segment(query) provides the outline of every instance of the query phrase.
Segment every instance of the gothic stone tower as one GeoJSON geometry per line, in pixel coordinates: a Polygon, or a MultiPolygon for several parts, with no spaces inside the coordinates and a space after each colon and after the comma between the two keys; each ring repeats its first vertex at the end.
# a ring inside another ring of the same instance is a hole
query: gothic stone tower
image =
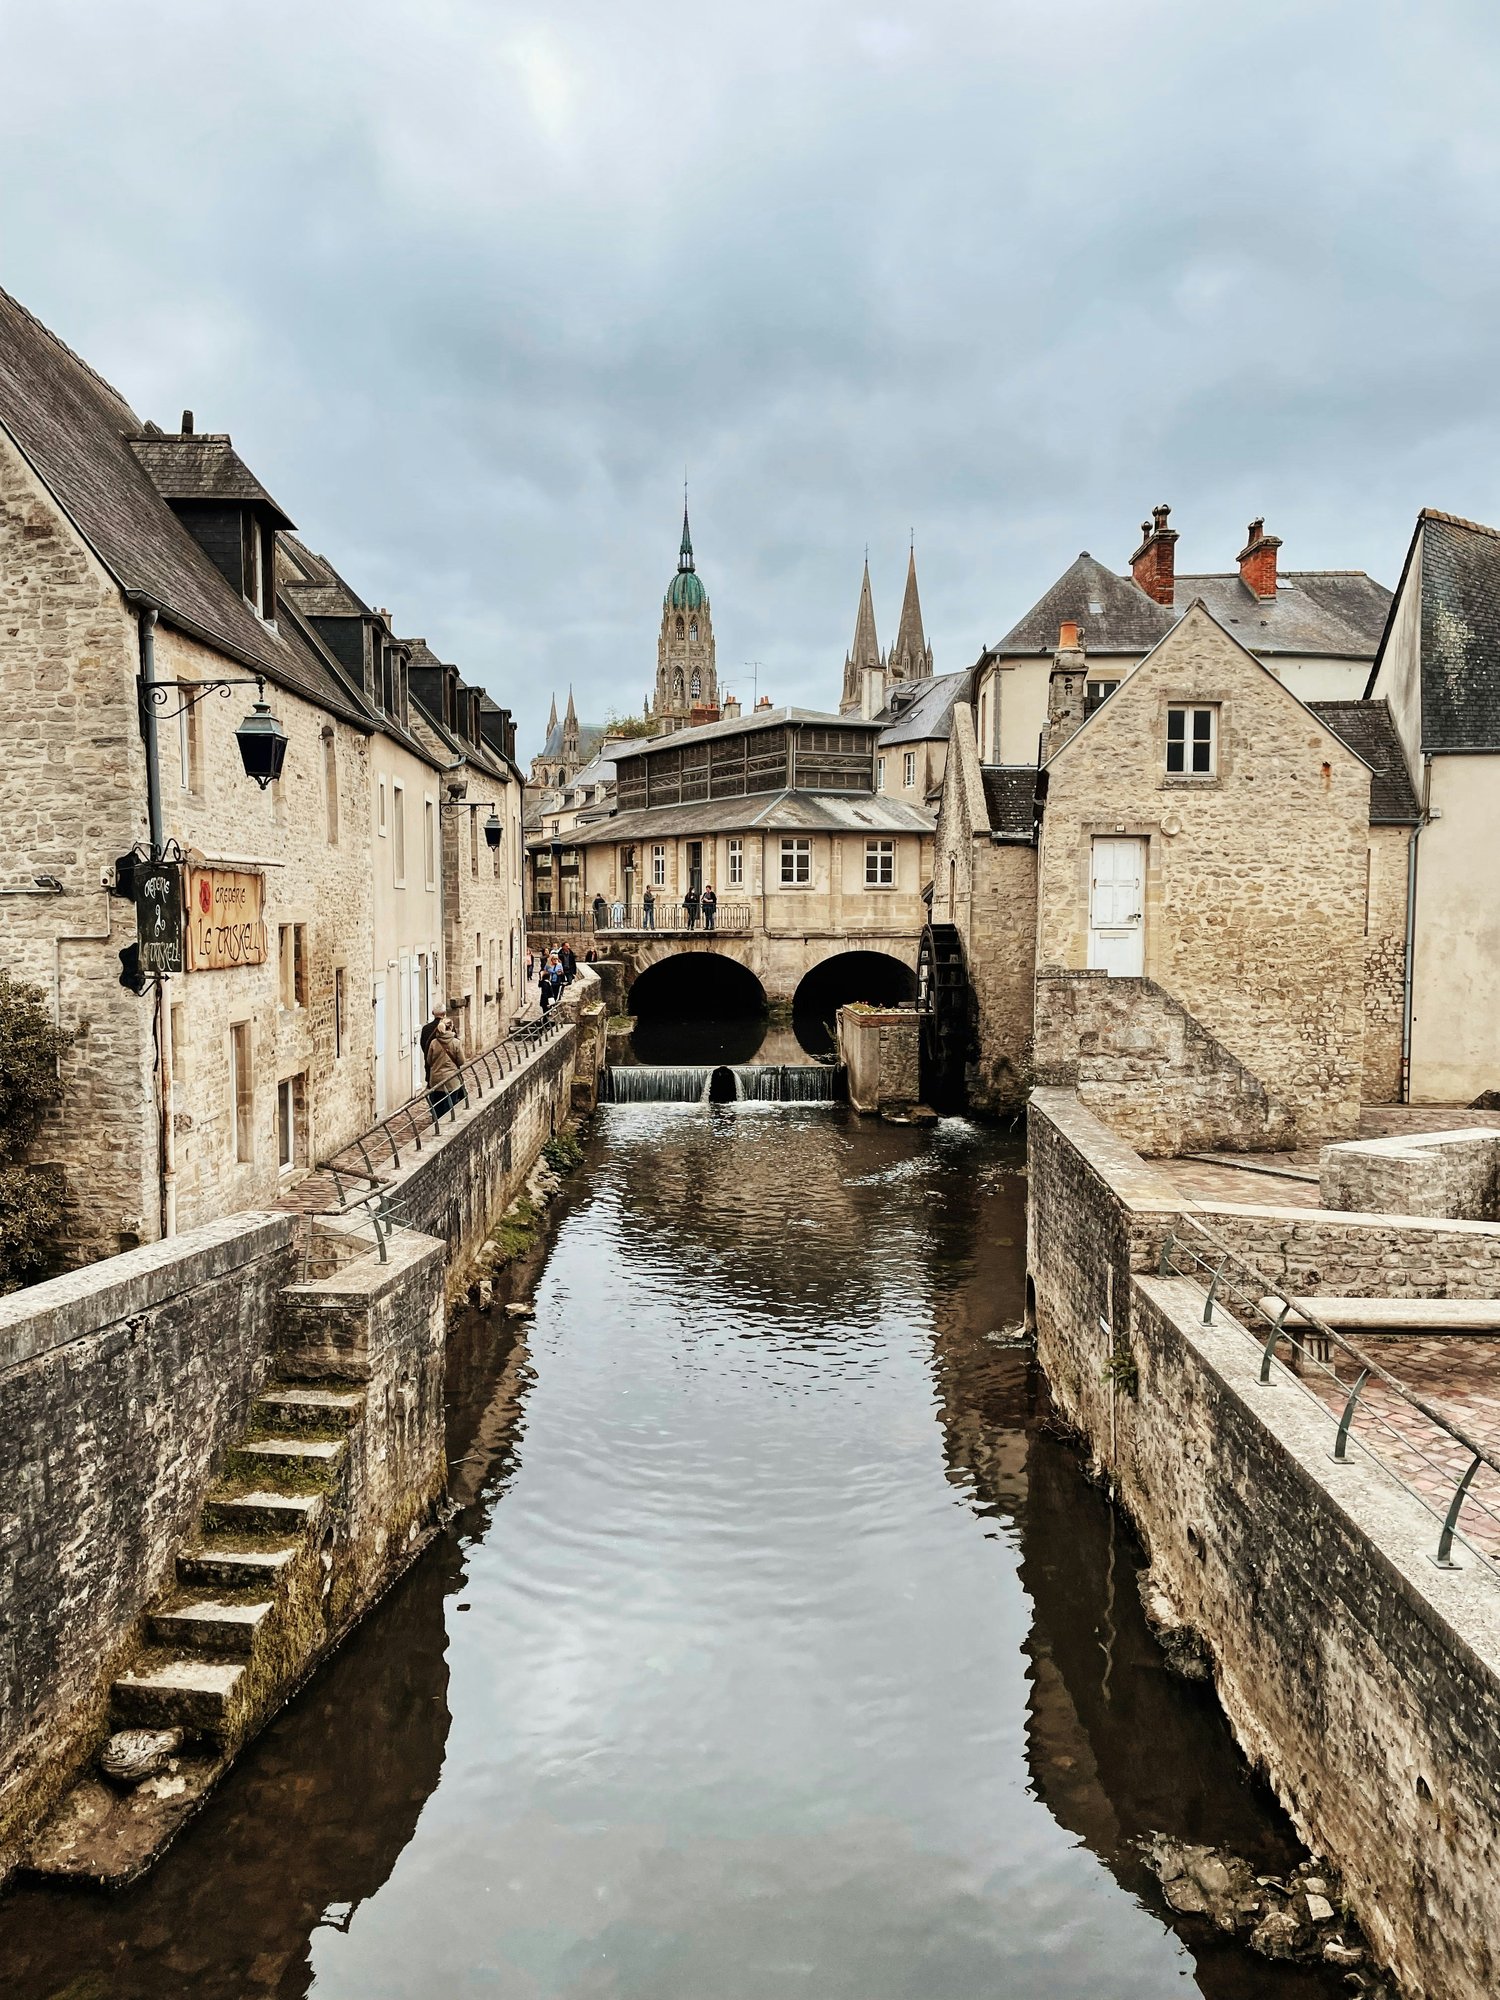
{"type": "Polygon", "coordinates": [[[840,702],[841,714],[858,714],[869,720],[885,707],[891,683],[927,678],[933,674],[933,653],[924,635],[913,548],[911,552],[896,643],[882,656],[877,637],[867,557],[859,597],[853,645],[846,656],[840,702]]]}
{"type": "Polygon", "coordinates": [[[696,572],[685,503],[678,567],[664,598],[654,699],[651,706],[651,717],[663,732],[687,726],[695,709],[719,709],[715,646],[709,599],[696,572]]]}

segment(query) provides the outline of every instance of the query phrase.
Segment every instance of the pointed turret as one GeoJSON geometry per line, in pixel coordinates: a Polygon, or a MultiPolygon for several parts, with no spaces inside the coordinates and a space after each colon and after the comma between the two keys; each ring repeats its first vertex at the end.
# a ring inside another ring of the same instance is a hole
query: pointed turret
{"type": "Polygon", "coordinates": [[[883,681],[882,660],[877,637],[869,570],[866,556],[860,593],[853,644],[846,657],[840,713],[860,712],[866,709],[868,676],[872,673],[883,681]]]}
{"type": "Polygon", "coordinates": [[[890,678],[907,680],[925,678],[933,673],[933,656],[924,634],[918,588],[913,545],[909,555],[908,571],[897,637],[887,661],[890,678]]]}
{"type": "Polygon", "coordinates": [[[547,728],[547,739],[548,743],[558,726],[558,716],[554,691],[552,695],[547,728]]]}
{"type": "Polygon", "coordinates": [[[562,742],[564,756],[575,761],[579,751],[579,726],[572,689],[570,685],[566,712],[563,725],[562,742]]]}

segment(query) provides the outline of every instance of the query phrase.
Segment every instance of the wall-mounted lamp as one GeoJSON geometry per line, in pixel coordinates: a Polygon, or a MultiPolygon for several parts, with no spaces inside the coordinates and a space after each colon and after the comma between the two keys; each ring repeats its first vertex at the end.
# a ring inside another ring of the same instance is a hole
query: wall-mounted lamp
{"type": "Polygon", "coordinates": [[[445,811],[466,810],[473,814],[488,807],[488,816],[483,823],[483,832],[487,844],[493,851],[500,847],[503,835],[503,825],[493,801],[470,801],[458,799],[442,800],[440,810],[445,811]]]}

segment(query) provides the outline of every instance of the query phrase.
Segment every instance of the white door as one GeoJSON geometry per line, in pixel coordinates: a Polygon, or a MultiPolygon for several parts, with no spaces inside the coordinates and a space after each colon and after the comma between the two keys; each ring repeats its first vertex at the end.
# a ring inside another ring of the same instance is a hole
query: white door
{"type": "Polygon", "coordinates": [[[1093,839],[1091,864],[1089,966],[1105,970],[1112,976],[1141,977],[1144,967],[1144,888],[1145,840],[1138,838],[1112,837],[1093,839]]]}
{"type": "Polygon", "coordinates": [[[377,1118],[384,1116],[389,1108],[388,1085],[386,1063],[386,986],[384,978],[376,978],[373,983],[373,1055],[375,1075],[375,1098],[377,1118]]]}

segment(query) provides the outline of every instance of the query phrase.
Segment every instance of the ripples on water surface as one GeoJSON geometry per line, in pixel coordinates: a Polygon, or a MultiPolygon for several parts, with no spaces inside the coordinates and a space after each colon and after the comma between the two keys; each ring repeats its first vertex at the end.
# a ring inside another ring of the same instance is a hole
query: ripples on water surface
{"type": "Polygon", "coordinates": [[[1285,1831],[1236,1758],[1211,1698],[1168,1677],[1141,1623],[1132,1546],[1051,1430],[1027,1359],[986,1337],[1020,1319],[1024,1185],[1013,1146],[955,1120],[927,1132],[858,1123],[836,1108],[609,1106],[537,1288],[537,1318],[520,1343],[501,1319],[469,1325],[452,1350],[451,1451],[460,1522],[262,1739],[148,1882],[112,1902],[27,1892],[0,1903],[0,1990],[21,2000],[135,2000],[250,1994],[403,2000],[1131,2000],[1196,1990],[1220,2000],[1300,2000],[1343,1990],[1319,1975],[1272,1967],[1192,1931],[1179,1941],[1131,1843],[1151,1828],[1234,1845],[1269,1867],[1291,1859],[1285,1831]]]}

